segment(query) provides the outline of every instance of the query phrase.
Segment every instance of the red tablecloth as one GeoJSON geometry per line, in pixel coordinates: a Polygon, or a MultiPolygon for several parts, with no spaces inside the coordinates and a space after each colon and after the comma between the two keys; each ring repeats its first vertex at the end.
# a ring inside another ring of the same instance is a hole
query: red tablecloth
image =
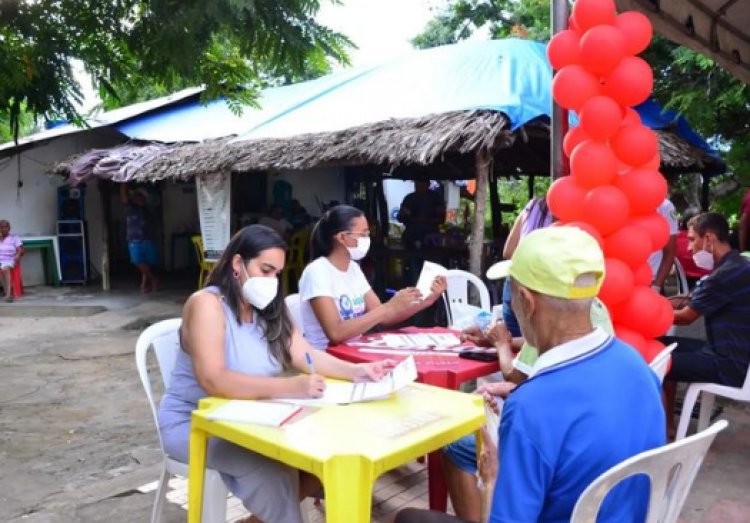
{"type": "MultiPolygon", "coordinates": [[[[427,351],[413,351],[417,368],[419,382],[450,389],[457,390],[463,382],[499,371],[498,361],[485,362],[460,358],[455,354],[448,355],[441,351],[425,350],[427,351]]],[[[429,505],[431,509],[445,511],[447,507],[447,487],[443,478],[439,452],[429,455],[428,464],[429,505]]],[[[362,347],[343,344],[327,348],[327,352],[343,360],[358,363],[378,361],[389,358],[400,361],[409,356],[399,353],[373,352],[362,351],[362,347]]],[[[388,333],[418,333],[422,332],[441,333],[451,332],[458,335],[458,331],[440,327],[430,328],[420,328],[411,327],[388,333]]]]}

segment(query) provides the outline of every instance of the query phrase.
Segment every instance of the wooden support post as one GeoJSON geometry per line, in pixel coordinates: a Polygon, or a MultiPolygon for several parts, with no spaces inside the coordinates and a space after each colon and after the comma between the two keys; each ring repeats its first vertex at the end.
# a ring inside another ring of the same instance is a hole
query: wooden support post
{"type": "Polygon", "coordinates": [[[483,148],[477,151],[475,159],[476,188],[475,195],[475,207],[474,222],[472,228],[472,236],[469,248],[469,264],[470,272],[482,278],[482,258],[484,238],[484,220],[489,173],[491,162],[491,154],[488,150],[483,148]]]}
{"type": "Polygon", "coordinates": [[[111,209],[110,186],[109,182],[100,179],[97,183],[99,192],[102,218],[101,247],[101,263],[102,291],[111,291],[110,270],[109,243],[109,229],[111,226],[111,209]]]}
{"type": "MultiPolygon", "coordinates": [[[[563,139],[568,130],[568,111],[554,102],[553,99],[552,106],[551,131],[550,136],[551,177],[553,181],[561,177],[569,174],[569,163],[564,154],[563,147],[563,139]]],[[[568,21],[568,0],[552,0],[551,7],[552,35],[566,29],[568,21]]]]}
{"type": "Polygon", "coordinates": [[[493,169],[489,174],[489,183],[492,224],[492,231],[491,235],[492,239],[497,239],[497,235],[502,221],[500,202],[498,191],[498,178],[493,169]]]}

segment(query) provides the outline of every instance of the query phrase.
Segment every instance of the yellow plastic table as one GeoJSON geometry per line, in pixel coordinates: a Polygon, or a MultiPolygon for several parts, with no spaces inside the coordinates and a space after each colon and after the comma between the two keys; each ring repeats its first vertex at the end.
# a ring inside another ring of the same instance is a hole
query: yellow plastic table
{"type": "Polygon", "coordinates": [[[323,485],[325,493],[326,522],[331,523],[369,523],[371,519],[371,502],[374,483],[379,475],[438,449],[470,433],[476,433],[479,439],[479,428],[486,421],[482,397],[416,383],[392,395],[389,399],[355,404],[309,407],[282,427],[275,427],[214,421],[207,418],[207,414],[228,400],[206,397],[192,415],[190,442],[188,523],[198,523],[201,517],[208,437],[218,437],[317,476],[323,485]]]}

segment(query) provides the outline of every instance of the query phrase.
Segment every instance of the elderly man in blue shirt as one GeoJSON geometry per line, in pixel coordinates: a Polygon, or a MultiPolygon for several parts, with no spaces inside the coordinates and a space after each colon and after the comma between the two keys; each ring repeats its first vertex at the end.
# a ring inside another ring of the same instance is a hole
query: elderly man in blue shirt
{"type": "MultiPolygon", "coordinates": [[[[635,349],[592,326],[590,315],[591,301],[598,294],[604,275],[603,255],[595,239],[574,227],[554,227],[534,231],[522,240],[510,261],[501,262],[490,269],[488,277],[510,276],[513,306],[525,339],[539,350],[540,356],[533,366],[528,379],[514,390],[504,404],[499,433],[499,450],[494,461],[485,454],[480,463],[484,503],[482,522],[567,522],[581,493],[592,481],[609,468],[639,453],[665,444],[665,419],[661,401],[659,380],[635,349]]],[[[635,522],[644,520],[648,505],[649,487],[646,477],[634,477],[621,482],[607,497],[599,515],[600,521],[635,522]]],[[[407,509],[397,515],[396,523],[456,522],[461,520],[441,513],[407,509]]]]}

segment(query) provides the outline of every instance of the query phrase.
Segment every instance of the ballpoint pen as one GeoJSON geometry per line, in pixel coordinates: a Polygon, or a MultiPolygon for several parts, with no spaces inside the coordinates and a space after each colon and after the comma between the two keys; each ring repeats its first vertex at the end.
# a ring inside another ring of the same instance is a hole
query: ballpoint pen
{"type": "Polygon", "coordinates": [[[312,358],[309,352],[306,352],[306,360],[311,374],[315,374],[315,369],[313,363],[312,358]]]}

